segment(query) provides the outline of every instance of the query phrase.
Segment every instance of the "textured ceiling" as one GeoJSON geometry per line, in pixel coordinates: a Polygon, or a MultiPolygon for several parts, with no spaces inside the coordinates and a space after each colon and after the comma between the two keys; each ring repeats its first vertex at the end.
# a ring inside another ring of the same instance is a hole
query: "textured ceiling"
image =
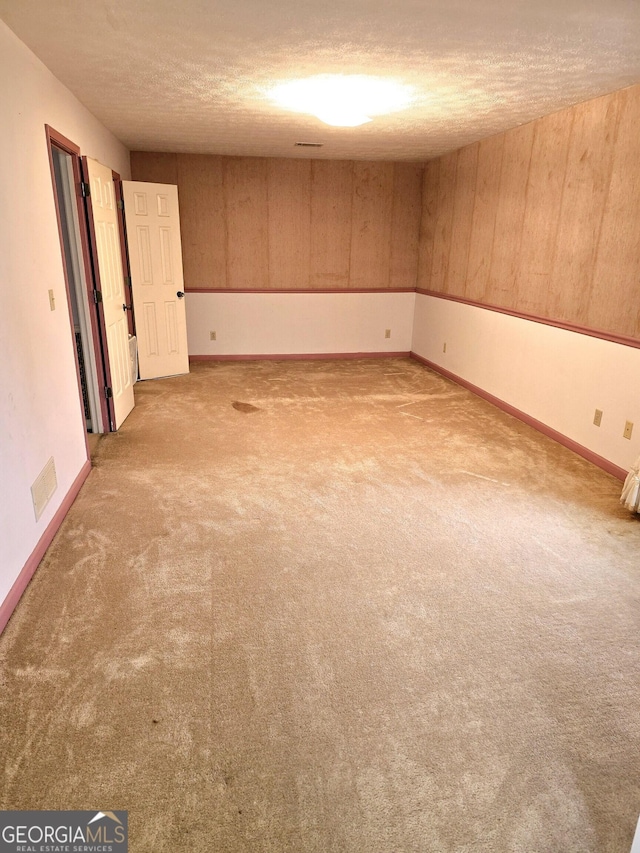
{"type": "Polygon", "coordinates": [[[54,0],[0,0],[0,17],[114,134],[132,150],[350,159],[424,160],[567,106],[640,81],[640,2],[636,0],[316,0],[54,0]],[[273,106],[262,93],[272,84],[321,72],[383,75],[416,87],[418,96],[410,108],[355,128],[330,128],[312,116],[298,115],[273,106]],[[322,149],[294,148],[295,141],[324,142],[322,149]]]}

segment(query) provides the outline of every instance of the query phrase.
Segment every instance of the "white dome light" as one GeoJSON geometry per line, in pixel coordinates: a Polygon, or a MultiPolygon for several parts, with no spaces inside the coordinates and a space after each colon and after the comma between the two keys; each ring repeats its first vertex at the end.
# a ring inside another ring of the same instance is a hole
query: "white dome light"
{"type": "Polygon", "coordinates": [[[328,125],[344,127],[358,126],[370,121],[372,116],[387,114],[407,107],[413,99],[413,88],[387,79],[360,75],[335,75],[326,74],[295,80],[277,85],[268,91],[268,96],[284,108],[298,112],[314,115],[328,125]]]}

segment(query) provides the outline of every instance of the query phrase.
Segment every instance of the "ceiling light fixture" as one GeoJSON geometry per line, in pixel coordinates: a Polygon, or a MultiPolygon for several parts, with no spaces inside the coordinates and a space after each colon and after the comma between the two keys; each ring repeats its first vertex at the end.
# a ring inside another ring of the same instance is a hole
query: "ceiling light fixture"
{"type": "Polygon", "coordinates": [[[363,75],[325,74],[278,84],[267,92],[268,96],[285,109],[314,115],[326,124],[341,127],[355,127],[371,121],[373,116],[382,115],[406,108],[413,100],[413,88],[388,79],[363,75]]]}

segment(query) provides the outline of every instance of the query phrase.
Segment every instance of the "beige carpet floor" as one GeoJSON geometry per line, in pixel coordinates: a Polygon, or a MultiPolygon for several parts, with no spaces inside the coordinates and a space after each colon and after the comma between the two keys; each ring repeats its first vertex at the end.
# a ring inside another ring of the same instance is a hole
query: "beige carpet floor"
{"type": "Polygon", "coordinates": [[[640,523],[617,503],[622,484],[563,448],[410,359],[395,359],[330,362],[198,363],[188,376],[137,384],[135,409],[118,433],[102,437],[94,453],[94,469],[0,640],[1,808],[128,809],[132,851],[239,853],[628,853],[640,807],[640,523]]]}

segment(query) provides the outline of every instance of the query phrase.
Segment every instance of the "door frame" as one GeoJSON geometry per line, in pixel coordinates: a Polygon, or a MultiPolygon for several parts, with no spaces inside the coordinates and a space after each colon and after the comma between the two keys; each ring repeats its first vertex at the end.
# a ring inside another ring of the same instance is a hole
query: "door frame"
{"type": "MultiPolygon", "coordinates": [[[[78,146],[46,123],[45,131],[56,215],[66,293],[74,355],[81,409],[84,413],[84,402],[74,329],[71,288],[65,260],[65,251],[62,220],[58,195],[52,149],[57,148],[70,156],[74,180],[81,259],[87,291],[88,307],[88,326],[91,331],[96,371],[99,381],[104,380],[104,387],[107,387],[108,364],[104,357],[102,326],[99,305],[94,294],[99,288],[96,283],[95,266],[91,250],[87,219],[87,214],[82,191],[84,178],[81,167],[81,152],[78,146]]],[[[107,432],[107,427],[112,428],[113,421],[111,408],[104,392],[97,394],[103,430],[107,432]]],[[[87,458],[90,458],[86,426],[83,413],[83,431],[87,448],[87,458]]]]}

